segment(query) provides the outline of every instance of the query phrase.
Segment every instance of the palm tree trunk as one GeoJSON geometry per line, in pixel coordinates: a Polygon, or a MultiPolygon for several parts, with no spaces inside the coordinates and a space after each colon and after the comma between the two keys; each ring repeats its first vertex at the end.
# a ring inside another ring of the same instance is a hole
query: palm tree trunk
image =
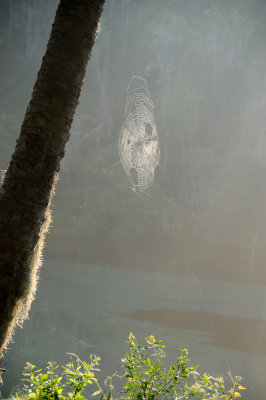
{"type": "Polygon", "coordinates": [[[0,192],[0,355],[3,355],[16,324],[21,324],[27,316],[34,295],[44,236],[49,224],[49,206],[53,192],[54,185],[66,144],[69,138],[69,133],[75,110],[77,106],[85,74],[86,68],[96,36],[100,17],[102,12],[105,0],[61,0],[58,8],[48,44],[25,117],[13,156],[6,173],[0,192]]]}

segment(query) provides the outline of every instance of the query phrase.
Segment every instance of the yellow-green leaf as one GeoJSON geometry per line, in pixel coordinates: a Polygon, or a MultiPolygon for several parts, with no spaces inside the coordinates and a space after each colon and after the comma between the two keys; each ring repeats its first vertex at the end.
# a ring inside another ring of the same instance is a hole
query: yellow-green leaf
{"type": "Polygon", "coordinates": [[[95,392],[91,395],[94,396],[95,396],[101,393],[101,391],[99,390],[95,392]]]}

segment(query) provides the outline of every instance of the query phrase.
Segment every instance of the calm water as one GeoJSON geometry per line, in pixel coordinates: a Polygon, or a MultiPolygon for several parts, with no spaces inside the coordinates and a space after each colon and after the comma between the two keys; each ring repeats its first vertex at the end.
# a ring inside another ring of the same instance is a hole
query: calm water
{"type": "Polygon", "coordinates": [[[5,384],[2,393],[6,397],[14,385],[19,384],[21,370],[27,360],[43,367],[48,360],[55,360],[61,363],[66,360],[65,352],[74,352],[85,360],[91,352],[101,356],[103,374],[108,375],[119,369],[121,357],[127,349],[125,342],[131,330],[140,340],[149,333],[162,338],[167,346],[170,361],[174,362],[177,349],[185,347],[189,349],[192,361],[200,364],[201,370],[223,376],[230,367],[233,374],[245,377],[244,386],[250,388],[245,392],[244,399],[260,400],[265,397],[266,353],[266,287],[259,287],[198,279],[194,271],[189,278],[165,273],[151,272],[90,265],[59,261],[45,261],[42,271],[37,298],[33,305],[30,316],[30,320],[26,322],[23,330],[17,330],[15,338],[16,342],[11,345],[5,360],[9,372],[4,375],[5,384]]]}

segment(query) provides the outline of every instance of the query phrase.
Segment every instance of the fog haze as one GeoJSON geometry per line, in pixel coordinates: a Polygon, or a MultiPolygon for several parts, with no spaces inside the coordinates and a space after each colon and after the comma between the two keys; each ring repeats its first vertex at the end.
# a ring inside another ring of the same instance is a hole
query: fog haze
{"type": "MultiPolygon", "coordinates": [[[[39,293],[24,331],[18,331],[6,357],[10,372],[6,381],[6,394],[18,381],[21,368],[31,356],[38,360],[45,347],[54,340],[58,358],[70,350],[84,354],[94,345],[110,363],[123,350],[118,345],[134,327],[141,336],[152,333],[168,341],[172,352],[182,344],[191,349],[196,359],[219,374],[233,366],[235,375],[244,375],[249,390],[244,398],[261,399],[266,369],[265,331],[266,315],[266,64],[266,2],[258,0],[107,0],[98,36],[89,65],[82,95],[61,169],[53,206],[53,223],[47,239],[39,293]],[[150,188],[141,193],[134,192],[120,162],[118,144],[121,129],[124,124],[127,88],[132,76],[138,76],[146,80],[155,108],[154,112],[160,146],[160,164],[155,171],[155,181],[150,188]],[[108,334],[108,325],[118,332],[111,351],[112,343],[108,334]],[[37,337],[46,331],[45,339],[37,340],[31,350],[29,337],[37,337]],[[71,338],[58,342],[58,337],[69,330],[71,338]],[[93,298],[97,287],[101,288],[101,298],[93,298]],[[146,299],[141,275],[148,286],[146,299]],[[117,289],[122,293],[118,299],[113,294],[117,289]],[[124,280],[116,283],[120,273],[124,280]],[[80,304],[85,304],[84,310],[79,312],[80,304]],[[79,294],[75,295],[71,288],[75,287],[79,294]]],[[[0,75],[0,169],[6,169],[9,162],[48,38],[57,5],[56,0],[1,0],[0,5],[0,46],[1,52],[0,75]]]]}

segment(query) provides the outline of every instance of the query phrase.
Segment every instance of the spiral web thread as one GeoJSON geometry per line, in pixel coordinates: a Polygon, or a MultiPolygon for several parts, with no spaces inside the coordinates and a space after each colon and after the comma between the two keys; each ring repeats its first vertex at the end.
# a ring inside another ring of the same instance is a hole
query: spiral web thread
{"type": "Polygon", "coordinates": [[[155,169],[159,164],[160,152],[157,131],[154,116],[154,106],[147,85],[146,80],[139,77],[133,76],[129,84],[127,90],[127,96],[125,112],[125,122],[122,128],[119,139],[119,153],[121,163],[131,183],[133,191],[141,192],[151,187],[154,181],[154,173],[155,169]]]}

